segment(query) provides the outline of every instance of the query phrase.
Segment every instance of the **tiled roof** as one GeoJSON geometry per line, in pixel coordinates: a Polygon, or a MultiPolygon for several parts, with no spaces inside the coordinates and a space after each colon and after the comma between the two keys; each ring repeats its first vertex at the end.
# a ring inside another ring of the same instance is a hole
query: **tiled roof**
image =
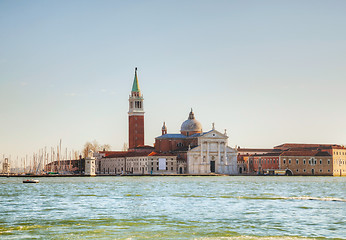
{"type": "Polygon", "coordinates": [[[262,156],[267,157],[271,157],[271,156],[275,157],[276,156],[280,156],[282,153],[282,151],[278,151],[280,152],[272,152],[260,154],[254,154],[254,156],[261,157],[262,156]]]}
{"type": "Polygon", "coordinates": [[[149,145],[138,145],[138,146],[134,148],[136,149],[154,149],[154,147],[149,145]]]}
{"type": "Polygon", "coordinates": [[[339,146],[335,144],[309,144],[293,143],[286,143],[273,147],[276,148],[288,148],[286,149],[295,148],[329,148],[333,146],[339,146]]]}
{"type": "Polygon", "coordinates": [[[238,147],[237,150],[239,152],[269,152],[278,151],[274,149],[261,149],[259,148],[257,149],[253,148],[255,149],[249,148],[242,148],[238,147]]]}
{"type": "Polygon", "coordinates": [[[201,136],[202,136],[206,133],[196,133],[188,137],[191,138],[198,137],[201,136]]]}
{"type": "Polygon", "coordinates": [[[99,151],[100,154],[105,154],[106,157],[114,154],[124,154],[128,152],[126,151],[99,151]]]}
{"type": "Polygon", "coordinates": [[[125,152],[121,151],[122,152],[118,151],[120,152],[116,152],[105,157],[106,158],[112,158],[127,157],[131,157],[144,156],[142,157],[148,156],[148,153],[139,152],[129,151],[125,152]]]}
{"type": "Polygon", "coordinates": [[[285,151],[279,156],[332,156],[327,152],[315,150],[302,150],[300,151],[285,151]]]}
{"type": "Polygon", "coordinates": [[[160,138],[178,138],[176,139],[182,138],[186,138],[186,136],[181,134],[164,134],[166,135],[162,135],[158,137],[155,137],[159,139],[160,138]]]}
{"type": "Polygon", "coordinates": [[[132,92],[140,92],[140,90],[138,82],[137,72],[137,68],[135,68],[135,75],[133,83],[132,92]]]}
{"type": "Polygon", "coordinates": [[[176,155],[169,153],[162,153],[152,152],[147,156],[176,156],[176,155]]]}
{"type": "Polygon", "coordinates": [[[162,135],[158,137],[155,138],[194,138],[202,136],[212,131],[211,129],[211,131],[200,133],[196,133],[192,135],[188,136],[186,136],[182,134],[168,134],[162,135]]]}

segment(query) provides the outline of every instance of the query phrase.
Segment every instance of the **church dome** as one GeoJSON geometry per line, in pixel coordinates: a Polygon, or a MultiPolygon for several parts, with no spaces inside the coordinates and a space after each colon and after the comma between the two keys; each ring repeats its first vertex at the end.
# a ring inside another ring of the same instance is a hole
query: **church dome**
{"type": "Polygon", "coordinates": [[[182,123],[181,128],[181,132],[182,134],[188,136],[197,133],[201,133],[202,131],[202,126],[199,121],[196,120],[193,112],[191,108],[191,111],[187,120],[182,123]]]}

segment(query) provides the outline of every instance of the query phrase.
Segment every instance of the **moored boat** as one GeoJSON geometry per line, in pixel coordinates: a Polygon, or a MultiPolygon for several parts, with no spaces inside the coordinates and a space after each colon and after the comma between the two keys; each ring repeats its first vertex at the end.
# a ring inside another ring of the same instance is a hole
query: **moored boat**
{"type": "Polygon", "coordinates": [[[39,180],[31,179],[27,179],[22,182],[24,183],[39,183],[39,180]]]}

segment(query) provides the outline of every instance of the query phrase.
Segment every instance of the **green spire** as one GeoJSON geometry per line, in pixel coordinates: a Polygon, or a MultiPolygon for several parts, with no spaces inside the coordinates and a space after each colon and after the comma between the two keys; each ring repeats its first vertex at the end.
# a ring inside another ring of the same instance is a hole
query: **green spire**
{"type": "Polygon", "coordinates": [[[137,71],[137,66],[135,69],[135,75],[133,83],[132,92],[140,92],[140,90],[138,82],[137,71]]]}

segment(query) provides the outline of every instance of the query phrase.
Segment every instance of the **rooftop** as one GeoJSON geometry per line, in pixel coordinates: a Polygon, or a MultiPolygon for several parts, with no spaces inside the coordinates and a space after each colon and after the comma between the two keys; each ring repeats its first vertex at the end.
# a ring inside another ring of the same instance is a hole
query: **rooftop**
{"type": "Polygon", "coordinates": [[[331,156],[328,152],[316,150],[303,150],[299,151],[285,151],[279,156],[331,156]]]}

